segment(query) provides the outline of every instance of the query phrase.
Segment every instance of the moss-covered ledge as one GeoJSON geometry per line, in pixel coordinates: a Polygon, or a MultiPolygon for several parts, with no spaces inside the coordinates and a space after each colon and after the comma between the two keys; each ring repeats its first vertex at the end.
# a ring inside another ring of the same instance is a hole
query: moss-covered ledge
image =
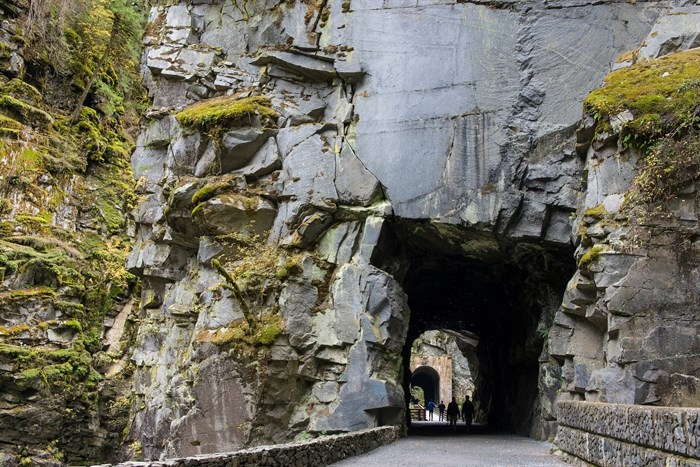
{"type": "Polygon", "coordinates": [[[359,455],[395,441],[399,436],[401,427],[393,426],[387,426],[334,435],[324,436],[308,441],[299,441],[291,443],[259,447],[227,453],[221,453],[174,459],[162,461],[140,462],[129,462],[117,464],[118,467],[147,466],[152,467],[169,466],[167,467],[196,466],[219,467],[244,465],[271,466],[307,465],[320,466],[328,465],[353,456],[359,455]]]}
{"type": "Polygon", "coordinates": [[[558,403],[558,417],[559,427],[555,444],[563,451],[577,458],[595,465],[669,465],[700,466],[700,408],[660,407],[634,405],[567,401],[558,403]]]}

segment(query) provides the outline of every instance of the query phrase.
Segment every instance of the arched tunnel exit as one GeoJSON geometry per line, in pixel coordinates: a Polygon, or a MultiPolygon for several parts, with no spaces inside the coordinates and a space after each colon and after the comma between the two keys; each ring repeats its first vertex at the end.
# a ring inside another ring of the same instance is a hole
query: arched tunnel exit
{"type": "Polygon", "coordinates": [[[436,370],[428,366],[420,366],[413,371],[411,375],[411,387],[417,386],[422,388],[424,396],[424,402],[433,401],[437,404],[440,399],[440,376],[436,370]]]}
{"type": "Polygon", "coordinates": [[[408,297],[410,320],[407,339],[403,352],[404,370],[404,389],[408,404],[413,375],[408,364],[411,358],[411,345],[423,333],[433,329],[475,336],[476,347],[471,350],[478,372],[474,380],[474,398],[479,418],[486,421],[489,430],[519,434],[542,439],[548,436],[543,432],[538,383],[540,362],[548,360],[545,341],[569,279],[574,271],[573,250],[531,241],[505,241],[496,239],[493,235],[466,231],[457,227],[415,222],[398,221],[393,226],[390,243],[395,248],[384,259],[384,267],[400,280],[408,297]]]}

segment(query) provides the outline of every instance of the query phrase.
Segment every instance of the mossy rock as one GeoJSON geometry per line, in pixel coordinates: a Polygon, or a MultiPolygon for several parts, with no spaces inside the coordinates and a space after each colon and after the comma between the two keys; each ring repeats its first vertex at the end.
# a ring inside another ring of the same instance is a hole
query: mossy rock
{"type": "Polygon", "coordinates": [[[228,181],[220,181],[211,183],[205,185],[193,194],[191,200],[193,206],[196,206],[205,201],[232,188],[232,184],[228,181]]]}
{"type": "Polygon", "coordinates": [[[15,140],[20,138],[19,137],[20,131],[17,129],[2,127],[0,125],[0,138],[13,139],[15,140]]]}
{"type": "Polygon", "coordinates": [[[225,327],[210,331],[201,331],[197,337],[198,342],[210,342],[220,346],[228,345],[240,350],[248,350],[252,347],[268,346],[272,344],[276,338],[280,335],[284,328],[284,323],[282,317],[277,314],[268,314],[255,319],[255,328],[251,330],[249,323],[244,319],[235,321],[225,327]]]}
{"type": "Polygon", "coordinates": [[[695,130],[679,138],[667,136],[659,140],[650,147],[641,167],[634,180],[634,186],[629,200],[632,205],[642,203],[664,202],[673,199],[680,192],[694,185],[700,178],[700,130],[695,130]]]}
{"type": "Polygon", "coordinates": [[[50,301],[56,296],[55,290],[47,287],[39,286],[40,287],[35,287],[11,290],[3,292],[0,292],[0,306],[5,305],[19,303],[26,301],[33,298],[50,301]]]}
{"type": "Polygon", "coordinates": [[[4,115],[23,122],[27,124],[40,129],[44,129],[50,126],[53,122],[53,117],[46,112],[21,100],[8,95],[0,95],[0,112],[4,115]]]}
{"type": "Polygon", "coordinates": [[[91,367],[92,357],[80,341],[68,349],[49,350],[41,349],[27,350],[21,347],[4,344],[0,344],[0,358],[4,360],[9,359],[16,365],[15,381],[21,386],[30,387],[36,389],[67,390],[79,394],[97,389],[97,383],[103,378],[91,367]]]}
{"type": "Polygon", "coordinates": [[[6,129],[21,130],[24,126],[22,123],[12,118],[0,114],[0,127],[6,129]]]}
{"type": "Polygon", "coordinates": [[[43,98],[39,90],[35,87],[19,79],[15,78],[0,86],[0,94],[5,94],[21,100],[36,107],[41,105],[43,98]]]}
{"type": "Polygon", "coordinates": [[[614,71],[606,77],[604,86],[591,92],[585,100],[585,107],[599,122],[599,131],[611,131],[610,120],[626,111],[632,112],[632,119],[623,123],[621,133],[624,142],[641,146],[646,146],[652,141],[680,127],[698,125],[698,117],[696,111],[700,105],[700,48],[672,54],[655,60],[639,62],[634,65],[614,71]]]}
{"type": "Polygon", "coordinates": [[[602,245],[596,245],[591,248],[584,254],[580,258],[578,262],[578,268],[583,271],[587,271],[594,262],[597,261],[601,254],[607,250],[602,245]]]}
{"type": "Polygon", "coordinates": [[[278,115],[271,107],[271,101],[265,96],[255,96],[244,98],[238,98],[231,96],[218,98],[206,99],[191,105],[175,115],[178,122],[185,127],[190,127],[206,133],[214,134],[226,128],[238,127],[252,124],[256,118],[273,119],[278,115]]]}
{"type": "Polygon", "coordinates": [[[599,205],[592,207],[588,209],[584,212],[584,217],[588,217],[597,220],[601,220],[606,217],[607,211],[603,205],[599,203],[599,205]]]}

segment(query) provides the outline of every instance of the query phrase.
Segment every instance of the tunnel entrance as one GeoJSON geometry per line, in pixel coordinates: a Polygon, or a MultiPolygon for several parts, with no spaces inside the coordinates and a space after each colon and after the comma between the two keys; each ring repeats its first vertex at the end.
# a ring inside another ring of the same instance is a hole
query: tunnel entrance
{"type": "Polygon", "coordinates": [[[473,375],[478,375],[478,362],[474,351],[479,340],[474,335],[447,330],[431,330],[423,333],[413,341],[411,348],[410,368],[411,372],[411,411],[412,422],[418,416],[422,419],[417,411],[419,404],[424,407],[431,398],[438,406],[441,402],[446,406],[454,395],[458,401],[463,401],[466,396],[472,396],[474,392],[473,375]],[[429,391],[424,383],[427,376],[431,379],[430,384],[439,377],[439,387],[435,388],[433,392],[422,392],[429,391]],[[418,386],[421,391],[415,391],[418,386]],[[421,397],[416,397],[417,392],[421,397]]]}
{"type": "Polygon", "coordinates": [[[396,222],[392,233],[394,249],[385,259],[387,268],[402,282],[410,310],[410,321],[407,339],[403,353],[406,395],[420,373],[410,371],[411,346],[420,335],[431,330],[442,330],[471,338],[459,340],[462,351],[473,355],[475,369],[473,396],[476,408],[475,418],[481,419],[490,430],[514,433],[542,439],[550,435],[543,431],[543,425],[554,416],[541,410],[538,385],[540,363],[549,360],[544,344],[569,279],[574,271],[573,251],[539,242],[517,242],[500,240],[491,235],[463,231],[456,227],[438,224],[396,222]]]}
{"type": "Polygon", "coordinates": [[[440,398],[440,376],[436,370],[428,366],[421,366],[412,372],[410,387],[412,388],[417,386],[421,388],[423,393],[424,401],[421,402],[425,405],[430,401],[434,401],[437,405],[440,398]]]}

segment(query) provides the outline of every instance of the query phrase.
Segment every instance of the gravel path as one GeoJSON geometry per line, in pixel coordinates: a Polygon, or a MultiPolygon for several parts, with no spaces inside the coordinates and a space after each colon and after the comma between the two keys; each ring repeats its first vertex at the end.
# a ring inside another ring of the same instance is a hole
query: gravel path
{"type": "Polygon", "coordinates": [[[560,458],[549,453],[552,443],[540,442],[529,438],[513,435],[475,434],[466,436],[462,435],[428,436],[409,436],[365,454],[344,460],[331,465],[339,467],[355,466],[360,467],[430,466],[563,466],[568,465],[560,458]]]}

